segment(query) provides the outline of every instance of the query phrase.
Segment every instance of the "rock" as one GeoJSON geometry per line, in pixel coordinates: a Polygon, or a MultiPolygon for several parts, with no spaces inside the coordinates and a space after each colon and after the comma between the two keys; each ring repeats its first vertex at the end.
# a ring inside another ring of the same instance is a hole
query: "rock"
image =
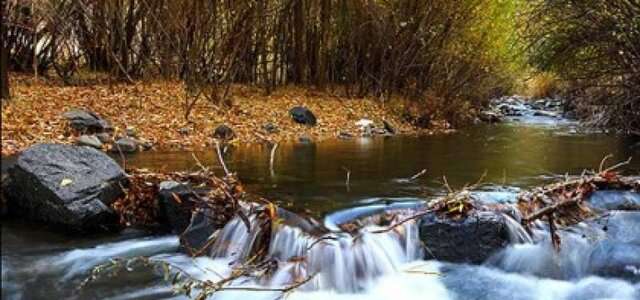
{"type": "Polygon", "coordinates": [[[189,135],[191,131],[192,130],[188,127],[183,127],[179,129],[178,128],[178,132],[182,135],[189,135]]]}
{"type": "Polygon", "coordinates": [[[505,217],[499,213],[486,211],[473,211],[466,218],[459,220],[454,220],[439,216],[435,213],[426,215],[418,221],[420,238],[428,249],[426,252],[427,258],[459,263],[470,263],[479,264],[483,262],[496,252],[502,249],[509,244],[509,235],[505,217]]]}
{"type": "Polygon", "coordinates": [[[344,131],[340,131],[337,137],[340,139],[349,139],[353,138],[353,135],[351,133],[344,131]]]}
{"type": "Polygon", "coordinates": [[[110,134],[106,132],[101,132],[103,133],[98,133],[94,135],[99,139],[101,143],[108,143],[112,141],[111,135],[110,134]]]}
{"type": "Polygon", "coordinates": [[[127,127],[125,130],[125,134],[129,137],[136,138],[138,137],[137,133],[137,129],[136,131],[135,127],[127,127]]]}
{"type": "Polygon", "coordinates": [[[316,118],[314,114],[308,109],[305,107],[298,106],[291,108],[289,112],[292,118],[295,122],[309,126],[315,126],[316,124],[316,118]]]}
{"type": "Polygon", "coordinates": [[[104,153],[93,148],[53,144],[37,144],[23,152],[19,157],[14,167],[10,169],[12,203],[27,217],[55,225],[60,225],[74,231],[92,231],[100,229],[113,228],[118,219],[110,206],[115,200],[123,194],[121,186],[126,186],[127,180],[124,172],[116,162],[104,153]]]}
{"type": "Polygon", "coordinates": [[[478,116],[480,120],[486,123],[488,123],[493,124],[502,122],[503,117],[501,113],[491,110],[484,110],[478,116]]]}
{"type": "Polygon", "coordinates": [[[534,112],[534,116],[539,116],[553,118],[557,118],[558,116],[558,114],[550,111],[542,110],[537,110],[534,112]]]}
{"type": "Polygon", "coordinates": [[[87,146],[92,147],[97,149],[101,149],[103,145],[99,138],[94,135],[82,135],[77,139],[76,143],[81,146],[87,146]]]}
{"type": "Polygon", "coordinates": [[[359,127],[361,131],[363,131],[364,133],[365,130],[370,129],[374,127],[374,123],[372,120],[366,119],[360,119],[359,121],[355,122],[355,125],[359,127]]]}
{"type": "Polygon", "coordinates": [[[270,134],[277,133],[279,132],[279,130],[277,126],[272,123],[269,122],[269,123],[264,124],[262,127],[266,132],[270,134]]]}
{"type": "Polygon", "coordinates": [[[84,110],[77,109],[73,109],[64,113],[63,117],[70,121],[70,126],[76,130],[80,132],[87,133],[96,133],[100,132],[111,131],[112,129],[109,123],[105,120],[101,118],[95,113],[84,110]]]}
{"type": "Polygon", "coordinates": [[[140,145],[143,151],[148,151],[152,149],[154,144],[148,141],[143,141],[145,142],[139,142],[140,145]]]}
{"type": "Polygon", "coordinates": [[[431,125],[431,118],[428,116],[424,115],[415,119],[414,124],[415,126],[419,128],[426,129],[430,127],[431,125]]]}
{"type": "Polygon", "coordinates": [[[200,209],[193,212],[189,225],[180,236],[180,243],[182,248],[191,256],[198,256],[209,253],[209,248],[214,245],[210,241],[214,233],[219,229],[223,228],[226,222],[222,222],[217,220],[210,210],[204,210],[200,209]]]}
{"type": "Polygon", "coordinates": [[[376,135],[386,135],[387,133],[387,131],[383,128],[373,128],[372,133],[376,135]]]}
{"type": "Polygon", "coordinates": [[[174,234],[181,234],[189,226],[196,199],[196,195],[203,196],[209,191],[206,189],[194,189],[188,184],[179,183],[175,181],[165,181],[160,183],[159,188],[158,200],[162,218],[167,220],[168,226],[174,234]]]}
{"type": "Polygon", "coordinates": [[[11,197],[9,194],[10,187],[11,183],[10,181],[11,179],[9,175],[3,173],[0,178],[0,217],[3,218],[7,216],[9,211],[8,203],[8,199],[11,197]]]}
{"type": "Polygon", "coordinates": [[[214,132],[213,137],[220,140],[226,141],[231,140],[235,138],[235,134],[231,128],[229,126],[222,124],[217,127],[214,132]]]}
{"type": "Polygon", "coordinates": [[[305,134],[305,135],[300,136],[298,139],[299,142],[303,144],[309,144],[313,143],[313,141],[311,137],[305,134]]]}
{"type": "Polygon", "coordinates": [[[592,193],[588,198],[587,203],[589,207],[601,210],[640,210],[640,193],[631,191],[603,190],[592,193]]]}
{"type": "Polygon", "coordinates": [[[138,141],[134,139],[127,137],[123,137],[116,140],[111,149],[112,153],[113,152],[134,153],[138,151],[139,149],[138,141]]]}
{"type": "Polygon", "coordinates": [[[396,134],[396,130],[394,126],[392,124],[385,120],[383,120],[383,127],[386,131],[387,132],[391,134],[396,134]]]}
{"type": "Polygon", "coordinates": [[[594,248],[589,257],[589,264],[587,270],[588,274],[593,274],[605,277],[619,277],[636,282],[640,282],[640,245],[623,243],[605,240],[598,243],[594,248]]]}

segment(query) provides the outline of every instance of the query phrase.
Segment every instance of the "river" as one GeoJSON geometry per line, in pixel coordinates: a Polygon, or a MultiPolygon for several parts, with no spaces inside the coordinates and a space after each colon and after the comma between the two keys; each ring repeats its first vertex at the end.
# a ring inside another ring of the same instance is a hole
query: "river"
{"type": "MultiPolygon", "coordinates": [[[[626,167],[626,173],[640,174],[640,140],[611,134],[582,131],[574,122],[539,119],[493,125],[480,125],[450,134],[417,137],[405,136],[332,140],[309,144],[281,144],[275,151],[272,164],[270,149],[258,145],[233,148],[225,155],[229,168],[238,173],[248,190],[261,195],[292,211],[313,216],[327,222],[343,213],[349,214],[356,207],[370,207],[377,204],[411,203],[444,193],[443,178],[454,188],[478,181],[486,172],[477,194],[492,201],[508,203],[523,189],[556,179],[566,174],[579,174],[585,169],[597,169],[603,157],[613,155],[611,162],[626,160],[630,156],[639,158],[626,167]],[[409,179],[423,169],[427,172],[413,180],[409,179]]],[[[405,241],[398,241],[372,237],[366,238],[360,254],[366,258],[343,258],[344,267],[337,266],[321,280],[287,296],[291,299],[476,299],[640,299],[640,281],[598,277],[568,270],[581,264],[576,253],[562,253],[553,259],[547,248],[539,245],[515,245],[496,263],[476,266],[421,260],[418,252],[406,250],[413,241],[408,233],[405,241]],[[364,264],[375,276],[364,278],[349,278],[348,264],[352,262],[364,264]],[[558,270],[550,271],[547,266],[557,266],[558,270]],[[370,257],[379,260],[359,262],[370,257]]],[[[174,294],[159,274],[143,269],[133,268],[116,277],[98,280],[79,290],[78,286],[93,267],[114,258],[145,255],[177,265],[199,278],[213,280],[229,271],[229,257],[191,259],[179,253],[177,236],[157,236],[134,230],[127,230],[119,234],[71,238],[48,230],[45,226],[27,223],[20,220],[2,220],[2,299],[183,299],[174,294]]],[[[191,152],[147,152],[125,158],[127,165],[161,171],[183,170],[197,167],[191,152]]],[[[235,291],[221,293],[217,297],[223,299],[275,299],[278,293],[235,291]]],[[[203,164],[218,167],[213,151],[194,153],[203,164]]],[[[632,238],[640,239],[640,229],[628,231],[632,238]]]]}

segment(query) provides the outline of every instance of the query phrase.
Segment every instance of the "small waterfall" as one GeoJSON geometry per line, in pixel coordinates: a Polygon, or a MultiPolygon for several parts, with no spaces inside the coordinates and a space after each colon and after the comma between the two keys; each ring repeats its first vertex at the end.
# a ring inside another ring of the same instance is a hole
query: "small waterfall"
{"type": "Polygon", "coordinates": [[[507,214],[503,214],[506,224],[509,235],[509,239],[512,244],[530,244],[534,243],[534,239],[531,236],[521,224],[514,219],[514,218],[507,214]]]}
{"type": "MultiPolygon", "coordinates": [[[[284,286],[314,275],[313,279],[302,288],[308,290],[326,289],[341,292],[352,292],[359,291],[371,285],[374,280],[380,276],[398,271],[401,265],[417,259],[421,259],[423,255],[418,233],[418,227],[414,221],[409,221],[388,231],[377,233],[373,232],[385,228],[369,224],[356,233],[334,232],[316,236],[297,227],[284,224],[275,225],[271,234],[268,256],[278,262],[278,270],[265,283],[273,286],[284,286]]],[[[230,222],[223,229],[213,247],[212,257],[227,257],[237,262],[248,257],[255,242],[262,233],[257,218],[250,217],[250,231],[240,218],[236,217],[230,222]]]]}

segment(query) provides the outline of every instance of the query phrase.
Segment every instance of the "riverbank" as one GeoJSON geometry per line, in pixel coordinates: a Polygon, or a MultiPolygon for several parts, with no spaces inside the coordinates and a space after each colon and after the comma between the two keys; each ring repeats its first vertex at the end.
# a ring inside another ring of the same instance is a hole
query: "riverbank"
{"type": "Polygon", "coordinates": [[[36,82],[31,76],[15,75],[11,77],[13,97],[11,102],[2,106],[2,155],[14,154],[36,143],[49,142],[71,144],[76,142],[79,133],[72,132],[62,114],[71,109],[79,108],[94,112],[109,122],[114,130],[114,136],[125,133],[127,129],[134,130],[141,140],[151,143],[153,150],[195,150],[210,147],[213,142],[212,135],[217,126],[224,124],[230,127],[235,133],[234,143],[279,142],[306,137],[316,141],[340,136],[359,135],[360,129],[356,122],[361,119],[369,119],[378,125],[384,120],[391,124],[398,134],[431,134],[448,130],[448,124],[443,121],[431,121],[428,129],[417,128],[401,118],[400,102],[385,105],[371,98],[354,98],[339,96],[330,93],[295,87],[281,88],[266,96],[261,88],[246,86],[233,86],[231,91],[232,99],[230,109],[216,105],[205,99],[201,99],[194,105],[188,122],[184,117],[185,96],[183,84],[177,81],[157,81],[137,82],[133,84],[115,83],[111,85],[107,83],[79,86],[65,86],[58,82],[41,79],[36,82]],[[304,126],[293,121],[288,111],[295,106],[305,106],[317,116],[317,125],[312,127],[304,126]]]}

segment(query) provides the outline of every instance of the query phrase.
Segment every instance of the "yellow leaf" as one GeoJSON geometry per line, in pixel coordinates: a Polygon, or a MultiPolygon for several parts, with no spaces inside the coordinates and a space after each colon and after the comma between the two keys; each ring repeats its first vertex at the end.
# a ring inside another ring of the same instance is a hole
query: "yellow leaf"
{"type": "Polygon", "coordinates": [[[73,183],[73,180],[72,180],[68,178],[65,178],[61,181],[60,185],[61,187],[65,187],[73,183]]]}

